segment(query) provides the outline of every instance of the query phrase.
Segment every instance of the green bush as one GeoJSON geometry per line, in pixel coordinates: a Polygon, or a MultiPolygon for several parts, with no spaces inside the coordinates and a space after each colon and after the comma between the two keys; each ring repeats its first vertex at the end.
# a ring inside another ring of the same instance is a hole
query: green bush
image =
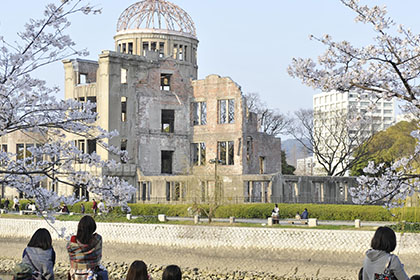
{"type": "MultiPolygon", "coordinates": [[[[322,204],[279,204],[279,214],[281,219],[294,218],[297,212],[302,213],[305,207],[308,209],[309,217],[316,218],[320,220],[349,220],[360,219],[366,221],[397,221],[420,222],[420,207],[415,207],[395,208],[390,211],[381,206],[365,205],[344,205],[322,204]]],[[[245,204],[222,205],[218,207],[214,213],[214,217],[219,218],[227,218],[231,216],[238,218],[254,218],[265,219],[271,215],[274,204],[270,203],[249,203],[245,204]]],[[[191,215],[188,210],[191,204],[180,204],[176,205],[164,204],[135,204],[129,204],[132,216],[142,216],[146,217],[155,216],[162,214],[169,216],[187,217],[191,215]]],[[[88,214],[92,213],[92,202],[82,202],[69,206],[70,212],[79,213],[81,209],[80,204],[84,203],[85,207],[85,213],[88,214]]],[[[125,214],[120,207],[116,207],[109,213],[118,214],[125,214]]],[[[25,207],[29,200],[20,200],[21,210],[25,207]]],[[[208,209],[209,205],[201,205],[202,208],[208,209]]],[[[205,216],[204,211],[201,211],[201,216],[205,216]]],[[[14,204],[11,200],[10,207],[14,204]]]]}
{"type": "MultiPolygon", "coordinates": [[[[401,220],[403,210],[394,208],[391,212],[381,206],[363,205],[343,205],[321,204],[279,204],[279,214],[281,219],[294,218],[297,212],[301,213],[307,207],[309,216],[321,220],[350,220],[359,219],[367,221],[397,221],[401,220]]],[[[222,205],[215,210],[215,218],[227,218],[231,216],[239,218],[254,218],[265,219],[271,215],[274,204],[255,203],[251,204],[222,205]]],[[[129,204],[133,216],[156,216],[159,214],[164,214],[168,216],[178,216],[182,217],[189,216],[188,208],[193,206],[190,204],[180,205],[158,204],[129,204]]],[[[414,220],[415,209],[407,209],[404,213],[404,217],[408,221],[414,220]]],[[[121,209],[115,208],[112,213],[122,213],[121,209]]],[[[209,206],[201,205],[205,208],[209,206]]],[[[205,216],[203,212],[201,216],[205,216]]],[[[89,209],[91,208],[91,203],[89,209]]]]}
{"type": "MultiPolygon", "coordinates": [[[[367,205],[344,205],[322,204],[279,204],[279,214],[281,219],[294,218],[297,212],[301,213],[307,207],[309,216],[321,220],[349,220],[360,219],[366,221],[399,221],[404,220],[411,222],[420,221],[420,208],[397,208],[390,211],[381,206],[367,205]]],[[[250,204],[222,205],[215,210],[215,218],[227,218],[231,216],[239,218],[255,218],[264,219],[270,216],[275,204],[261,203],[254,203],[250,204]]],[[[168,216],[178,216],[183,217],[190,216],[187,209],[193,205],[189,204],[173,205],[165,204],[129,204],[132,215],[155,216],[159,214],[164,214],[168,216]]],[[[122,213],[120,208],[112,210],[117,213],[122,213]]],[[[203,208],[209,208],[205,205],[202,205],[203,208]]],[[[200,215],[205,216],[203,212],[200,215]]]]}
{"type": "Polygon", "coordinates": [[[401,222],[394,225],[390,225],[389,227],[396,231],[403,232],[409,232],[416,233],[420,232],[420,223],[417,223],[401,222]]]}

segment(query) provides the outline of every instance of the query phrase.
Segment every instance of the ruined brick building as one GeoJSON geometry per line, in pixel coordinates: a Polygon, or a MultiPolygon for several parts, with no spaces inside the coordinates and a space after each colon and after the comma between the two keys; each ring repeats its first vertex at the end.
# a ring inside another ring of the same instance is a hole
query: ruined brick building
{"type": "MultiPolygon", "coordinates": [[[[110,144],[128,151],[129,160],[123,162],[119,170],[94,170],[102,173],[120,176],[137,188],[138,192],[134,201],[157,202],[189,201],[194,197],[204,198],[215,192],[217,180],[221,182],[223,197],[229,200],[247,201],[250,196],[255,196],[266,202],[271,195],[270,176],[258,183],[252,184],[252,174],[275,174],[281,171],[281,153],[280,140],[259,131],[256,114],[248,111],[240,86],[229,78],[212,74],[201,80],[197,79],[198,66],[197,57],[198,41],[194,24],[189,15],[174,4],[161,0],[145,0],[129,6],[118,19],[115,41],[115,51],[102,51],[97,61],[75,59],[63,61],[65,72],[65,97],[95,103],[98,116],[97,124],[108,131],[117,130],[120,135],[110,140],[110,144]]],[[[96,145],[95,139],[75,139],[78,147],[88,153],[96,152],[104,159],[121,159],[96,145]]],[[[70,194],[74,191],[64,186],[58,192],[70,194]]],[[[76,195],[85,195],[76,189],[76,195]]]]}

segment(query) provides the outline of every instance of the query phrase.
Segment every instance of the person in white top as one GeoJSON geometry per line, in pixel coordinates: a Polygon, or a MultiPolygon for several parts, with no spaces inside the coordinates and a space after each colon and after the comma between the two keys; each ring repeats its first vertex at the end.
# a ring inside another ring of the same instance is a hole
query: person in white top
{"type": "Polygon", "coordinates": [[[19,211],[19,200],[16,195],[13,200],[14,203],[13,208],[17,211],[19,211]]]}
{"type": "Polygon", "coordinates": [[[275,204],[275,206],[273,210],[272,211],[273,224],[278,224],[279,222],[279,209],[278,204],[275,204]]]}
{"type": "Polygon", "coordinates": [[[101,201],[100,199],[99,205],[98,203],[98,208],[100,213],[104,213],[105,211],[105,206],[102,199],[101,201]]]}

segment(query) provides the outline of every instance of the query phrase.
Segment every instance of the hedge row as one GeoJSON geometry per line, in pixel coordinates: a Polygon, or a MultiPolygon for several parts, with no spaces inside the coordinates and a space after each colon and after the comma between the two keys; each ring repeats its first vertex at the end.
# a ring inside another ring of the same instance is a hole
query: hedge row
{"type": "MultiPolygon", "coordinates": [[[[307,207],[309,216],[321,220],[349,220],[360,219],[366,221],[400,221],[404,220],[411,222],[420,221],[420,208],[397,208],[390,211],[381,206],[365,205],[342,205],[320,204],[279,204],[279,214],[281,219],[294,218],[297,212],[301,213],[307,207]]],[[[224,205],[217,208],[214,216],[217,218],[227,218],[231,216],[239,218],[255,218],[264,219],[270,216],[273,208],[274,204],[259,204],[248,204],[224,205]]],[[[191,205],[174,205],[152,204],[129,204],[133,215],[150,215],[165,214],[168,216],[190,216],[188,209],[191,205]]]]}
{"type": "MultiPolygon", "coordinates": [[[[397,221],[420,222],[420,207],[415,207],[395,208],[390,211],[380,206],[364,205],[343,205],[321,204],[279,204],[279,214],[281,219],[294,218],[297,212],[301,213],[307,207],[309,216],[321,220],[349,220],[360,219],[366,221],[397,221]]],[[[273,208],[275,204],[268,204],[257,203],[253,204],[224,205],[217,208],[214,216],[217,218],[227,218],[231,216],[239,218],[255,218],[264,219],[270,216],[273,208]]],[[[156,216],[159,214],[165,214],[168,216],[177,216],[184,217],[191,216],[189,209],[193,205],[189,204],[176,205],[162,204],[129,204],[132,215],[139,216],[156,216]]],[[[71,212],[81,213],[81,202],[68,207],[71,212]]],[[[92,213],[92,202],[82,202],[85,206],[85,213],[92,213]]],[[[24,209],[28,201],[20,199],[21,209],[24,209]]],[[[111,211],[117,214],[123,214],[123,212],[119,207],[111,211]]],[[[9,207],[12,207],[14,201],[10,201],[9,207]]],[[[5,202],[1,199],[0,204],[5,202]]],[[[203,211],[200,215],[204,216],[203,211]]],[[[205,204],[204,207],[209,208],[205,204]]]]}

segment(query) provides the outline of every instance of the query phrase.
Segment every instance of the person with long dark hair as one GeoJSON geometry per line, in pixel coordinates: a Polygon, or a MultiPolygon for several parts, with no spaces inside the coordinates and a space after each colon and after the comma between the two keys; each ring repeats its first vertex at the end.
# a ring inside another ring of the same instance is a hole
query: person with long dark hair
{"type": "Polygon", "coordinates": [[[83,216],[78,225],[77,234],[71,237],[71,238],[67,245],[67,250],[69,254],[70,262],[70,275],[71,279],[87,279],[88,276],[95,271],[100,264],[102,255],[102,238],[99,234],[95,233],[96,229],[96,224],[94,220],[91,216],[83,216]]]}
{"type": "Polygon", "coordinates": [[[395,233],[391,228],[387,227],[379,227],[376,231],[371,241],[371,248],[366,252],[366,256],[364,260],[363,269],[363,280],[372,280],[376,279],[375,275],[379,276],[380,274],[389,273],[394,275],[396,279],[401,280],[408,280],[409,278],[404,270],[404,266],[396,255],[390,253],[396,248],[396,237],[395,233]]]}
{"type": "Polygon", "coordinates": [[[182,273],[180,268],[176,265],[170,265],[166,267],[162,275],[162,280],[181,280],[182,278],[182,273]]]}
{"type": "Polygon", "coordinates": [[[34,233],[27,246],[23,251],[22,262],[27,264],[31,266],[36,275],[41,275],[43,279],[49,279],[53,280],[54,278],[53,268],[55,264],[55,259],[56,257],[55,252],[52,246],[52,239],[50,234],[48,230],[44,228],[40,228],[34,233]]]}
{"type": "Polygon", "coordinates": [[[147,267],[145,263],[143,261],[137,260],[131,264],[127,274],[126,280],[148,280],[149,278],[147,271],[147,267]]]}

